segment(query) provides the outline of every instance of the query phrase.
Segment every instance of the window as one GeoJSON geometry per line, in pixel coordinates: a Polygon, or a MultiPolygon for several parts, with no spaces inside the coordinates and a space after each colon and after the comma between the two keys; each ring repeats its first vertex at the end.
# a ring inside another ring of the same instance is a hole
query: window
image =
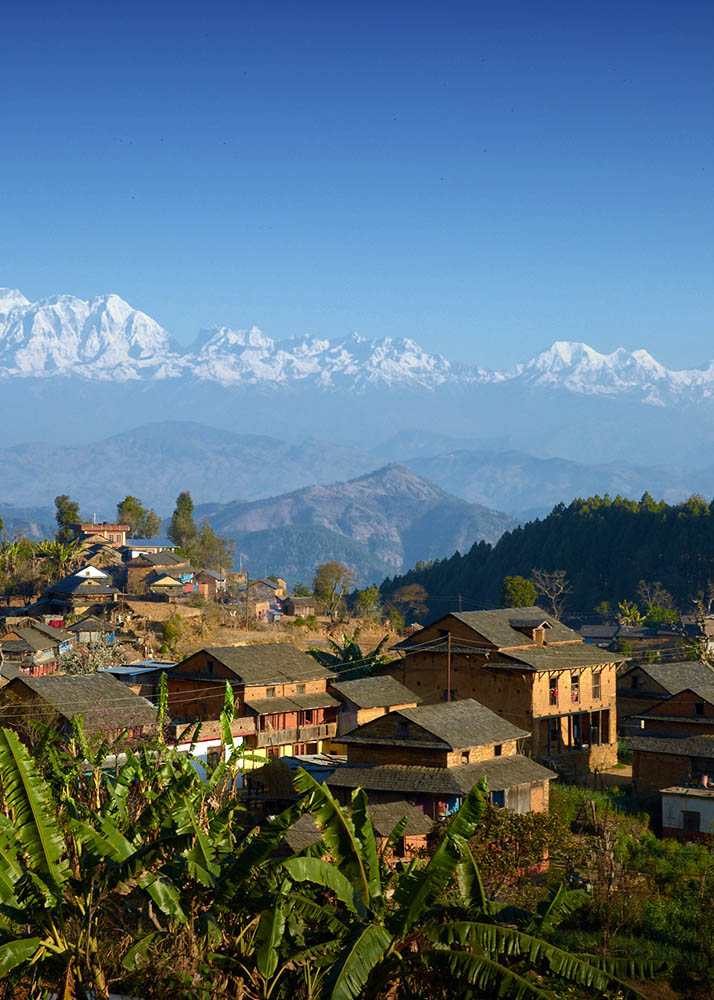
{"type": "Polygon", "coordinates": [[[578,703],[580,700],[580,679],[578,675],[571,675],[571,699],[573,703],[578,703]]]}
{"type": "Polygon", "coordinates": [[[502,755],[502,744],[498,744],[494,746],[494,756],[497,757],[502,755]]]}
{"type": "Polygon", "coordinates": [[[470,760],[470,751],[466,750],[467,751],[462,751],[461,758],[461,764],[468,764],[470,760]]]}
{"type": "Polygon", "coordinates": [[[632,689],[638,689],[639,687],[639,676],[635,674],[635,675],[632,676],[631,681],[631,685],[632,689]]]}
{"type": "Polygon", "coordinates": [[[705,714],[705,702],[694,702],[694,714],[702,716],[705,714]]]}
{"type": "Polygon", "coordinates": [[[557,678],[550,678],[549,683],[549,702],[551,706],[556,706],[558,702],[558,685],[557,678]]]}
{"type": "Polygon", "coordinates": [[[410,739],[410,731],[409,722],[404,720],[399,719],[397,725],[397,735],[399,739],[410,739]]]}
{"type": "Polygon", "coordinates": [[[601,672],[593,672],[592,679],[592,695],[593,699],[601,699],[601,672]]]}
{"type": "Polygon", "coordinates": [[[313,710],[305,710],[303,713],[303,725],[309,725],[313,724],[314,714],[313,710]]]}
{"type": "Polygon", "coordinates": [[[505,806],[505,790],[498,790],[490,793],[490,799],[492,804],[497,807],[502,808],[505,806]]]}
{"type": "Polygon", "coordinates": [[[206,663],[207,672],[210,674],[214,674],[214,661],[212,660],[207,660],[206,663]]]}
{"type": "Polygon", "coordinates": [[[268,758],[275,758],[280,756],[280,748],[275,746],[270,746],[266,748],[266,754],[268,758]]]}
{"type": "Polygon", "coordinates": [[[274,687],[267,687],[266,690],[266,697],[268,698],[272,698],[276,696],[276,688],[274,687]]]}
{"type": "Polygon", "coordinates": [[[690,811],[682,810],[682,830],[689,833],[700,832],[700,813],[697,811],[690,811]]]}
{"type": "Polygon", "coordinates": [[[306,688],[305,684],[297,684],[296,689],[296,694],[299,695],[304,695],[306,690],[306,688]]]}

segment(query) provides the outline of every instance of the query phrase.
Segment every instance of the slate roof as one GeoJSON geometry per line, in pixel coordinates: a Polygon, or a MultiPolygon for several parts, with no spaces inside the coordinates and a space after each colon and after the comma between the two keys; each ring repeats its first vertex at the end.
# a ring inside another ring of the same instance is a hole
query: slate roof
{"type": "Polygon", "coordinates": [[[479,763],[468,764],[450,768],[439,768],[405,765],[364,765],[347,763],[338,767],[327,783],[336,787],[356,788],[361,787],[368,791],[393,791],[414,794],[442,794],[462,797],[467,794],[480,778],[486,776],[490,790],[500,790],[516,785],[553,779],[557,774],[530,759],[517,754],[479,763]]]}
{"type": "Polygon", "coordinates": [[[505,654],[501,652],[489,658],[485,666],[507,667],[537,671],[560,669],[573,669],[621,662],[626,658],[621,654],[604,651],[588,643],[557,646],[548,645],[541,647],[535,646],[505,654]]]}
{"type": "Polygon", "coordinates": [[[422,836],[430,833],[434,822],[418,807],[404,800],[394,802],[369,804],[368,809],[375,832],[382,837],[388,837],[400,821],[406,816],[407,823],[402,836],[422,836]]]}
{"type": "Polygon", "coordinates": [[[59,646],[61,641],[60,637],[55,638],[51,638],[45,635],[41,632],[29,627],[23,627],[12,630],[33,650],[37,652],[55,648],[59,646]]]}
{"type": "Polygon", "coordinates": [[[96,632],[112,631],[105,622],[94,616],[87,616],[67,626],[68,633],[76,633],[85,631],[96,632]]]}
{"type": "Polygon", "coordinates": [[[513,626],[525,622],[540,624],[546,622],[551,627],[546,630],[546,640],[549,644],[562,641],[581,642],[581,636],[537,606],[499,609],[483,611],[452,612],[450,616],[457,619],[484,637],[490,643],[499,648],[523,645],[531,638],[513,626]]]}
{"type": "Polygon", "coordinates": [[[309,694],[297,695],[259,699],[247,699],[244,704],[259,715],[267,715],[279,713],[287,713],[319,708],[335,707],[339,705],[339,701],[326,692],[316,692],[309,694]]]}
{"type": "Polygon", "coordinates": [[[322,838],[321,832],[319,831],[311,814],[305,813],[299,817],[293,826],[289,829],[285,835],[285,841],[294,852],[298,852],[310,847],[319,842],[322,838]]]}
{"type": "Polygon", "coordinates": [[[119,593],[118,589],[108,584],[98,583],[90,578],[77,577],[74,573],[48,588],[47,594],[66,594],[70,595],[77,594],[81,596],[85,596],[115,594],[119,593]]]}
{"type": "Polygon", "coordinates": [[[703,716],[680,715],[664,716],[658,709],[665,707],[678,695],[685,692],[690,692],[709,704],[714,706],[714,682],[706,685],[691,686],[664,699],[656,706],[638,715],[630,717],[633,719],[662,720],[676,719],[678,721],[696,722],[714,724],[714,718],[703,716]]]}
{"type": "Polygon", "coordinates": [[[202,569],[198,575],[208,576],[216,581],[220,582],[225,580],[226,578],[225,574],[221,574],[215,571],[208,569],[202,569]]]}
{"type": "Polygon", "coordinates": [[[714,759],[714,736],[691,736],[682,738],[674,736],[670,738],[651,737],[641,736],[628,739],[628,746],[634,751],[660,754],[707,758],[714,759]]]}
{"type": "Polygon", "coordinates": [[[365,724],[339,738],[342,743],[432,747],[437,743],[450,751],[475,746],[494,744],[527,737],[530,733],[520,729],[479,703],[471,699],[454,701],[397,710],[388,714],[386,718],[396,717],[413,723],[433,736],[434,740],[428,741],[415,732],[413,737],[372,736],[370,732],[377,723],[382,724],[384,717],[365,724]]]}
{"type": "MultiPolygon", "coordinates": [[[[3,691],[10,692],[17,686],[25,686],[67,720],[82,714],[86,732],[103,732],[137,726],[150,726],[156,723],[156,711],[152,705],[105,671],[93,674],[32,677],[25,675],[10,682],[3,691]]],[[[15,709],[13,704],[8,710],[15,709]]]]}
{"type": "Polygon", "coordinates": [[[74,637],[69,631],[37,621],[33,621],[32,624],[27,627],[39,632],[45,636],[58,642],[71,641],[74,637]]]}
{"type": "Polygon", "coordinates": [[[635,670],[645,673],[660,686],[671,695],[677,694],[688,688],[695,689],[700,685],[708,686],[714,684],[714,670],[700,661],[677,661],[677,662],[632,666],[618,678],[618,687],[624,688],[626,678],[635,670]]]}
{"type": "Polygon", "coordinates": [[[0,677],[6,681],[9,681],[17,677],[24,677],[28,676],[17,663],[11,661],[5,660],[0,665],[0,677]]]}
{"type": "Polygon", "coordinates": [[[204,651],[219,661],[248,686],[311,680],[334,677],[333,673],[290,643],[272,643],[250,646],[207,647],[204,651]]]}
{"type": "Polygon", "coordinates": [[[178,556],[169,551],[155,553],[142,553],[133,560],[130,561],[137,564],[144,563],[148,563],[154,566],[159,566],[163,567],[181,564],[185,564],[189,561],[184,557],[178,556]]]}
{"type": "Polygon", "coordinates": [[[339,696],[346,698],[359,708],[365,708],[384,707],[407,704],[413,702],[420,703],[422,699],[390,675],[383,676],[370,676],[353,680],[331,682],[331,689],[335,690],[339,696]]]}

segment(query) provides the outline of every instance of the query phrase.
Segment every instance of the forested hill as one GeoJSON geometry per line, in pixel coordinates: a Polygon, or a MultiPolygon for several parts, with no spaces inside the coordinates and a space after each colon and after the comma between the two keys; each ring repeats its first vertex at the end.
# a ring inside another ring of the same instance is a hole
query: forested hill
{"type": "Polygon", "coordinates": [[[714,504],[696,496],[677,506],[656,502],[646,493],[639,502],[605,496],[574,500],[568,507],[560,503],[544,520],[537,520],[504,534],[494,546],[480,541],[465,555],[458,554],[426,565],[421,564],[406,574],[385,580],[380,590],[387,601],[397,589],[409,584],[420,584],[427,590],[429,614],[434,615],[455,609],[460,594],[464,609],[497,606],[504,577],[516,575],[528,577],[534,569],[565,570],[572,589],[566,604],[566,614],[589,613],[602,601],[616,602],[634,599],[639,580],[658,581],[670,592],[681,611],[691,610],[689,602],[714,584],[714,504]]]}

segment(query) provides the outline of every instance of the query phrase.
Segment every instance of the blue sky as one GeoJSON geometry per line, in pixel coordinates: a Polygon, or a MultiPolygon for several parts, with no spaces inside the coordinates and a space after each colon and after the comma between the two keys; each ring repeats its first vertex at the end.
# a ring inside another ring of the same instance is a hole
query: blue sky
{"type": "Polygon", "coordinates": [[[67,291],[85,297],[114,290],[188,343],[203,325],[258,326],[276,339],[308,332],[318,335],[411,336],[430,350],[489,367],[506,366],[561,339],[584,340],[600,350],[645,347],[669,366],[693,365],[713,357],[714,281],[713,202],[714,4],[693,2],[355,3],[214,3],[34,4],[4,9],[0,53],[0,95],[4,140],[0,168],[0,285],[18,286],[30,299],[67,291]]]}

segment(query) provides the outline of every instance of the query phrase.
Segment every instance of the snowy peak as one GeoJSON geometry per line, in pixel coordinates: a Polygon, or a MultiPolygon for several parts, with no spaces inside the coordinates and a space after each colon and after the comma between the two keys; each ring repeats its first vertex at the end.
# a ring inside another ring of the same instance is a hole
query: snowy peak
{"type": "Polygon", "coordinates": [[[173,353],[170,335],[145,313],[134,309],[117,295],[109,294],[86,301],[70,295],[59,295],[30,304],[20,293],[15,293],[14,301],[18,303],[4,315],[0,312],[0,371],[7,375],[42,375],[71,374],[89,378],[118,378],[122,380],[141,377],[143,369],[152,370],[165,363],[173,353]]]}
{"type": "Polygon", "coordinates": [[[510,370],[494,371],[453,363],[443,356],[429,353],[411,338],[366,339],[355,333],[333,340],[306,335],[275,341],[255,326],[243,330],[222,326],[202,331],[190,349],[182,350],[159,324],[115,294],[100,295],[88,301],[69,295],[58,295],[32,303],[17,289],[0,288],[0,378],[74,376],[92,380],[143,381],[186,378],[232,386],[261,386],[273,389],[301,384],[325,391],[361,392],[392,389],[434,391],[448,387],[512,383],[538,390],[549,389],[589,395],[627,396],[644,403],[659,406],[714,397],[714,362],[702,370],[669,371],[645,350],[617,350],[607,355],[584,343],[557,340],[549,348],[510,370]]]}
{"type": "Polygon", "coordinates": [[[26,298],[19,290],[15,289],[0,287],[0,316],[5,315],[14,309],[29,306],[30,302],[26,298]]]}

